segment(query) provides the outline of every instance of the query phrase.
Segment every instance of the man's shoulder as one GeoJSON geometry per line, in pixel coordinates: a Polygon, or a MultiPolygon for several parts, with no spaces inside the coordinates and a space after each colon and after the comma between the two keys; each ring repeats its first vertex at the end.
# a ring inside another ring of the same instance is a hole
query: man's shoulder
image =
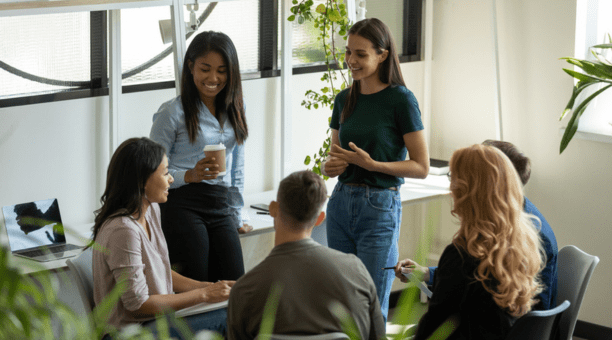
{"type": "Polygon", "coordinates": [[[546,219],[536,206],[526,197],[524,197],[525,202],[524,207],[524,211],[529,214],[536,216],[539,220],[539,223],[535,222],[536,226],[540,227],[540,235],[544,238],[545,242],[554,243],[554,248],[556,248],[556,237],[550,225],[546,219]]]}

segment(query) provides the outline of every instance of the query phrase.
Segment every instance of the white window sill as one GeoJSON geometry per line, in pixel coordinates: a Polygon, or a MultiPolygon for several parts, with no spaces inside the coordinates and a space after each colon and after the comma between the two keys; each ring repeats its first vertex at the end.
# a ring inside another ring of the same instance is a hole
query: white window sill
{"type": "MultiPolygon", "coordinates": [[[[574,139],[578,139],[592,141],[607,143],[608,143],[612,144],[612,133],[589,132],[579,130],[575,134],[573,138],[574,139]]],[[[560,128],[560,134],[561,136],[565,133],[565,128],[563,127],[564,128],[560,128]]]]}

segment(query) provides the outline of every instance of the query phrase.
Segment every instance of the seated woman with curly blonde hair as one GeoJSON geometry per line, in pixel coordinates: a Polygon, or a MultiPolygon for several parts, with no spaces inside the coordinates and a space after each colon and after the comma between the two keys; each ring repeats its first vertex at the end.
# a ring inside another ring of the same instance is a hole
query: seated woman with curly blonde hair
{"type": "Polygon", "coordinates": [[[415,339],[426,339],[447,321],[454,331],[448,339],[504,339],[516,319],[530,311],[536,302],[535,297],[542,289],[538,274],[546,262],[541,259],[544,255],[538,234],[529,217],[523,210],[523,194],[521,182],[510,160],[499,150],[490,146],[474,145],[456,151],[450,160],[451,180],[450,188],[454,203],[453,213],[460,221],[460,228],[441,256],[434,280],[433,291],[428,310],[419,322],[415,339]]]}

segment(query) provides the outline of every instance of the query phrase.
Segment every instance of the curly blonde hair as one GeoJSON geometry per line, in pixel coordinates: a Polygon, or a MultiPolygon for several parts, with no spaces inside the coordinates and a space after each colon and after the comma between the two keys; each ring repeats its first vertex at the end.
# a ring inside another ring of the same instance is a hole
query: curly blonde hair
{"type": "Polygon", "coordinates": [[[507,311],[511,316],[519,317],[527,313],[536,302],[535,297],[544,288],[539,280],[538,274],[546,263],[545,256],[538,233],[531,221],[531,216],[523,211],[524,198],[520,179],[508,157],[494,147],[482,145],[474,145],[456,151],[451,158],[450,164],[451,176],[451,192],[454,200],[453,215],[460,219],[460,228],[454,236],[453,244],[478,260],[479,264],[474,274],[476,278],[493,297],[496,304],[507,311]]]}

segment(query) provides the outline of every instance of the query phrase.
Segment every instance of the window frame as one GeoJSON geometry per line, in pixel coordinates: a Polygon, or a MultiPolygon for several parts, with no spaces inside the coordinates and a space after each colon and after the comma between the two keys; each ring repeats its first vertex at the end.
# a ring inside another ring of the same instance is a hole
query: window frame
{"type": "MultiPolygon", "coordinates": [[[[601,9],[599,7],[600,0],[579,0],[576,4],[576,18],[575,47],[574,54],[575,58],[589,60],[595,60],[595,58],[589,51],[591,46],[604,43],[600,38],[597,26],[601,9]],[[597,2],[597,5],[593,6],[593,2],[597,2]]],[[[608,121],[608,125],[600,126],[602,120],[611,119],[606,117],[609,112],[609,105],[612,105],[612,94],[609,93],[612,89],[608,89],[605,93],[600,94],[594,101],[589,104],[579,121],[575,137],[581,139],[608,143],[612,143],[612,120],[608,121]],[[595,105],[598,101],[606,105],[595,105]]],[[[601,86],[595,85],[586,90],[580,95],[584,98],[598,90],[601,86]]],[[[584,72],[578,67],[574,65],[573,69],[578,72],[584,72]]],[[[562,127],[560,131],[564,132],[566,127],[562,127]]],[[[577,79],[574,79],[574,83],[577,83],[577,79]]]]}
{"type": "MultiPolygon", "coordinates": [[[[68,100],[105,96],[109,96],[108,79],[108,41],[107,30],[109,18],[107,10],[90,12],[90,50],[91,77],[89,88],[78,88],[53,92],[30,93],[21,97],[0,99],[0,108],[45,103],[68,100]]],[[[278,0],[260,0],[259,23],[259,70],[255,72],[242,73],[242,80],[248,80],[275,77],[280,77],[278,58],[278,36],[279,4],[278,0]]],[[[403,33],[399,59],[402,63],[422,60],[422,22],[423,0],[402,0],[404,4],[403,23],[403,33]]],[[[169,80],[151,83],[130,85],[123,85],[122,94],[175,88],[175,80],[169,80]]],[[[292,75],[322,72],[327,71],[327,66],[323,63],[319,64],[293,67],[292,75]]]]}

